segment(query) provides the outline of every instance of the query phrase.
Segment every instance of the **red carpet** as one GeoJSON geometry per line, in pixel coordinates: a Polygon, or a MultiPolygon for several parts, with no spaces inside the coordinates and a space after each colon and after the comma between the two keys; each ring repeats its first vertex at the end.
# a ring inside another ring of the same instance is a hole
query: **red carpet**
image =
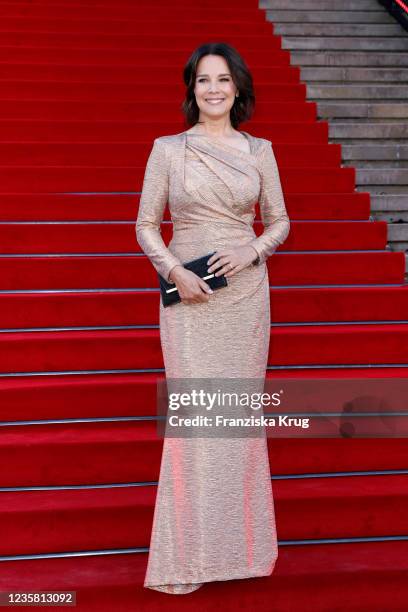
{"type": "Polygon", "coordinates": [[[77,590],[77,609],[86,612],[99,612],[148,610],[154,612],[165,610],[202,610],[215,612],[221,608],[229,612],[249,609],[318,612],[349,610],[357,612],[372,610],[406,610],[406,592],[403,587],[408,569],[408,542],[391,540],[386,542],[359,542],[336,544],[327,543],[281,546],[279,562],[271,576],[235,582],[233,586],[221,581],[210,583],[193,595],[169,599],[142,587],[147,559],[146,553],[115,555],[89,556],[3,562],[0,583],[2,590],[37,590],[40,583],[43,590],[77,590]]]}
{"type": "MultiPolygon", "coordinates": [[[[177,0],[173,3],[123,0],[18,0],[0,3],[0,230],[2,236],[0,266],[0,425],[1,496],[0,591],[76,590],[78,610],[89,612],[179,610],[268,610],[290,612],[405,610],[408,593],[408,452],[405,438],[280,438],[268,440],[280,552],[274,573],[267,578],[211,583],[185,597],[174,597],[142,588],[163,442],[156,434],[156,380],[164,376],[158,325],[159,296],[156,273],[135,240],[135,223],[145,165],[154,137],[185,130],[179,108],[183,98],[182,67],[194,47],[208,40],[223,40],[237,47],[253,72],[257,97],[256,115],[241,128],[273,142],[292,228],[288,239],[268,261],[272,325],[267,378],[408,378],[408,286],[404,279],[404,253],[387,250],[387,223],[370,219],[370,194],[355,192],[355,168],[341,166],[341,145],[328,143],[328,123],[317,120],[316,103],[306,101],[306,86],[256,0],[177,0]]],[[[166,243],[172,236],[167,209],[162,230],[166,243]]],[[[255,232],[263,231],[258,214],[255,232]]]]}

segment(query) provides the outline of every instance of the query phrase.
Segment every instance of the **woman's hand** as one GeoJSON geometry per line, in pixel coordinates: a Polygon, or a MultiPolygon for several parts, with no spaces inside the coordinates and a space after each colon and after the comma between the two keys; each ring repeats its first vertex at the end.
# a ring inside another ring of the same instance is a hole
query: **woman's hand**
{"type": "Polygon", "coordinates": [[[192,271],[187,269],[182,266],[177,265],[172,270],[170,274],[170,280],[175,282],[176,286],[182,302],[185,304],[192,304],[206,302],[209,300],[209,294],[213,294],[213,291],[207,283],[192,271]]]}
{"type": "Polygon", "coordinates": [[[257,251],[251,245],[244,245],[238,247],[217,251],[211,256],[207,262],[209,266],[208,271],[212,272],[216,270],[215,277],[224,274],[226,278],[232,276],[248,266],[257,259],[258,255],[257,251]]]}

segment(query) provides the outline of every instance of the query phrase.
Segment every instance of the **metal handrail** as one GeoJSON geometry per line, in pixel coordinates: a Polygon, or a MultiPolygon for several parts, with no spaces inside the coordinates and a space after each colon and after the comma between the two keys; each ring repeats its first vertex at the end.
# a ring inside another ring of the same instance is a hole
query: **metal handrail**
{"type": "Polygon", "coordinates": [[[406,31],[408,31],[408,0],[378,0],[379,3],[386,8],[391,15],[399,22],[406,31]]]}

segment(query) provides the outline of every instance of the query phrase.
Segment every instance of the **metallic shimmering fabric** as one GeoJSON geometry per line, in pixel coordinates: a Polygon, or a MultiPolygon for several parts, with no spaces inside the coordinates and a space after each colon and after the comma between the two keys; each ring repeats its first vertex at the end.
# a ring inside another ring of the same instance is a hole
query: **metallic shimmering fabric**
{"type": "MultiPolygon", "coordinates": [[[[287,237],[290,225],[284,202],[278,170],[270,141],[242,132],[249,142],[250,154],[205,134],[182,133],[156,138],[146,168],[136,227],[137,240],[157,271],[166,278],[175,265],[224,248],[247,244],[252,244],[260,256],[260,263],[248,267],[228,278],[228,286],[213,292],[206,303],[188,305],[179,303],[165,309],[160,302],[160,336],[167,378],[265,378],[270,334],[269,278],[265,261],[287,237]],[[167,201],[173,222],[173,236],[167,248],[160,235],[160,226],[167,201]],[[252,227],[258,200],[265,231],[258,238],[252,227]]],[[[205,582],[271,575],[278,555],[273,497],[265,435],[254,438],[165,438],[163,448],[147,570],[143,586],[169,593],[181,594],[196,590],[205,582]]]]}

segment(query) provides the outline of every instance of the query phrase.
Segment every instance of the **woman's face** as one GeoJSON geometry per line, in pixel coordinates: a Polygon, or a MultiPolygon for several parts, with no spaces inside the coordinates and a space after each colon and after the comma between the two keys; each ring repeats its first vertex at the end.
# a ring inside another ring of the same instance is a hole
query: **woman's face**
{"type": "Polygon", "coordinates": [[[219,119],[225,116],[229,117],[230,110],[234,103],[237,90],[227,63],[223,57],[218,55],[208,55],[201,58],[198,64],[194,91],[197,104],[200,110],[200,121],[204,118],[215,119],[219,119]]]}

